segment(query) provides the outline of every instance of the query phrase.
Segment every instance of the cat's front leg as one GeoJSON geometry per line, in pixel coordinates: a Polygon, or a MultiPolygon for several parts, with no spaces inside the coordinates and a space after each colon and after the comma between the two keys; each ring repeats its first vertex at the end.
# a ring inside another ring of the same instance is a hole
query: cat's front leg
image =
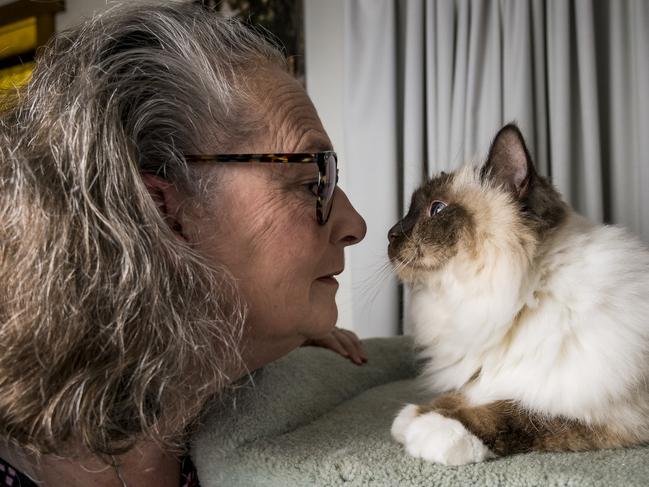
{"type": "Polygon", "coordinates": [[[504,456],[535,451],[579,451],[630,446],[646,442],[644,437],[605,425],[586,424],[577,420],[558,417],[550,417],[529,411],[513,401],[496,401],[480,405],[470,405],[461,393],[442,395],[431,404],[424,406],[407,405],[393,422],[392,435],[403,444],[410,455],[446,465],[457,465],[482,461],[493,456],[504,456]]]}
{"type": "Polygon", "coordinates": [[[494,456],[479,438],[469,432],[460,421],[439,414],[445,410],[440,407],[440,413],[432,411],[425,412],[417,405],[410,404],[403,408],[394,420],[391,431],[393,438],[403,444],[406,450],[411,456],[446,465],[460,465],[479,462],[494,456]]]}

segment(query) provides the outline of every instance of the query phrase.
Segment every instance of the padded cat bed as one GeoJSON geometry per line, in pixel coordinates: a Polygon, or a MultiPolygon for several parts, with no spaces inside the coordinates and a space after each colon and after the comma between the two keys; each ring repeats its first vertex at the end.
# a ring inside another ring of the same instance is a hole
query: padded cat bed
{"type": "Polygon", "coordinates": [[[202,487],[375,486],[456,486],[460,485],[523,486],[649,486],[649,447],[577,453],[532,453],[458,467],[445,467],[409,457],[390,435],[391,421],[404,403],[427,400],[415,378],[417,371],[409,337],[365,339],[364,345],[369,361],[360,368],[329,350],[312,347],[301,348],[254,374],[254,386],[243,386],[215,406],[192,443],[192,453],[202,487]]]}

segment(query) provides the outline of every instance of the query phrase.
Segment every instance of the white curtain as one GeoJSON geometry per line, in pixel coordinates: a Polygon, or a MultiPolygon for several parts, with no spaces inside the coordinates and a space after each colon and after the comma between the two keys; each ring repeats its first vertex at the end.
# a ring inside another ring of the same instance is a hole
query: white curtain
{"type": "MultiPolygon", "coordinates": [[[[407,208],[411,192],[428,175],[463,164],[482,160],[499,126],[514,120],[521,127],[540,172],[548,176],[578,211],[598,221],[623,224],[649,242],[649,34],[649,0],[348,0],[346,4],[345,69],[345,138],[349,170],[353,169],[347,191],[368,221],[370,248],[385,251],[387,230],[407,208]]],[[[399,296],[396,284],[391,282],[383,295],[399,296]]],[[[368,262],[363,271],[371,280],[374,267],[368,262]]]]}
{"type": "Polygon", "coordinates": [[[393,21],[397,14],[394,2],[382,2],[380,7],[372,2],[346,2],[345,6],[353,15],[345,15],[344,143],[345,153],[346,190],[356,208],[366,220],[368,229],[364,242],[349,248],[353,299],[353,329],[362,337],[398,334],[400,311],[397,283],[389,269],[386,252],[388,227],[399,218],[400,168],[395,162],[397,154],[401,151],[399,134],[401,129],[396,117],[401,103],[396,95],[397,77],[394,70],[398,61],[396,46],[390,33],[394,31],[393,21]],[[365,19],[372,28],[356,30],[357,18],[365,19]]]}

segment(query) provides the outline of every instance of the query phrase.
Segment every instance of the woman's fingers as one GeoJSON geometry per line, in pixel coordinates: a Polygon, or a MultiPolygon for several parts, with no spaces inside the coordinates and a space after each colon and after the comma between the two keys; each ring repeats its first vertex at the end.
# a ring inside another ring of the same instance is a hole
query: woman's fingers
{"type": "Polygon", "coordinates": [[[367,357],[364,350],[361,342],[357,335],[353,331],[340,328],[341,329],[337,329],[341,336],[344,337],[342,341],[346,344],[346,347],[352,357],[354,357],[362,363],[367,361],[367,357]]]}
{"type": "Polygon", "coordinates": [[[367,363],[367,355],[363,348],[363,344],[358,336],[353,331],[349,330],[341,329],[342,332],[347,334],[351,339],[354,345],[360,354],[362,359],[367,363]]]}
{"type": "Polygon", "coordinates": [[[367,358],[360,341],[356,334],[348,330],[337,328],[322,338],[310,339],[304,342],[303,346],[315,346],[327,348],[350,360],[358,365],[362,365],[363,363],[367,362],[367,358]]]}
{"type": "Polygon", "coordinates": [[[349,358],[350,355],[336,335],[333,332],[320,339],[314,339],[313,342],[314,345],[330,349],[343,356],[349,358]]]}
{"type": "Polygon", "coordinates": [[[335,338],[342,346],[346,351],[348,353],[349,357],[353,362],[358,364],[362,363],[357,351],[350,338],[344,333],[341,330],[337,329],[332,332],[332,333],[335,338]]]}

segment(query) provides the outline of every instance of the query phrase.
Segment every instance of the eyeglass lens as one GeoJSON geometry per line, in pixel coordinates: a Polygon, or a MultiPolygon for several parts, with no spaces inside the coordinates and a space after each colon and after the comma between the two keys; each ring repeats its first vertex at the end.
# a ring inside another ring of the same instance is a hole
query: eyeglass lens
{"type": "Polygon", "coordinates": [[[323,214],[325,223],[328,220],[333,203],[333,196],[337,182],[337,169],[336,158],[333,154],[329,154],[325,162],[326,166],[326,183],[323,189],[322,202],[323,200],[323,214]]]}

